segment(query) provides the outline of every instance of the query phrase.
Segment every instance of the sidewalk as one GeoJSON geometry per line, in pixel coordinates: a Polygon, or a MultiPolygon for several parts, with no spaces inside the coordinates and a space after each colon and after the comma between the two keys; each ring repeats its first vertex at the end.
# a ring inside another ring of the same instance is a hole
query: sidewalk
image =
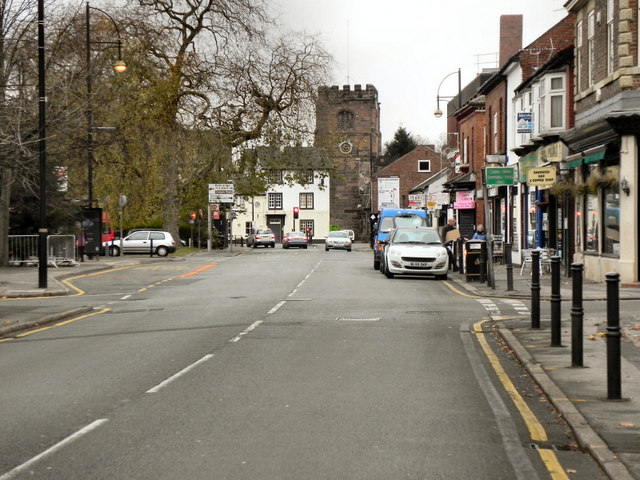
{"type": "MultiPolygon", "coordinates": [[[[540,329],[532,329],[530,316],[497,318],[499,333],[575,432],[580,447],[590,452],[610,477],[615,480],[640,479],[640,314],[619,314],[622,333],[622,401],[607,400],[607,353],[606,338],[602,335],[606,330],[606,314],[589,311],[593,300],[606,300],[606,284],[583,281],[584,367],[571,367],[571,321],[572,279],[562,275],[560,282],[564,309],[561,313],[562,331],[562,347],[551,347],[550,318],[551,274],[540,276],[540,329]]],[[[181,261],[181,257],[163,259],[138,256],[130,257],[106,257],[81,263],[79,267],[48,268],[48,288],[38,289],[38,268],[0,268],[0,298],[24,296],[63,295],[68,293],[62,279],[99,270],[150,261],[181,261]]],[[[513,290],[507,292],[507,267],[497,264],[494,269],[494,289],[481,282],[467,282],[464,274],[450,273],[449,280],[472,295],[487,298],[503,298],[520,299],[531,309],[531,277],[528,272],[521,276],[519,266],[514,265],[512,271],[513,290]]],[[[27,328],[82,313],[78,311],[55,311],[45,307],[25,310],[18,318],[12,318],[10,324],[0,315],[0,337],[18,328],[27,328]]],[[[620,287],[619,292],[620,301],[640,298],[640,288],[620,287]]],[[[219,250],[196,254],[211,256],[230,256],[250,250],[234,246],[233,251],[219,250]]],[[[359,250],[371,252],[364,244],[359,250]]]]}
{"type": "MultiPolygon", "coordinates": [[[[561,347],[552,347],[550,326],[551,314],[551,275],[546,273],[540,277],[540,329],[531,329],[531,316],[506,317],[496,318],[500,335],[546,394],[574,431],[580,447],[590,452],[612,479],[640,479],[640,314],[623,313],[622,301],[640,298],[640,288],[621,287],[619,291],[620,307],[620,323],[622,334],[621,382],[622,400],[608,400],[608,383],[606,331],[606,304],[601,305],[598,313],[593,311],[593,300],[606,300],[607,284],[583,280],[583,367],[572,367],[571,311],[573,290],[573,280],[561,273],[560,294],[563,302],[561,314],[561,347]]],[[[521,276],[519,266],[514,265],[512,271],[513,291],[507,291],[507,267],[497,264],[494,269],[494,289],[482,282],[466,282],[466,276],[451,272],[449,278],[458,286],[479,297],[520,299],[531,310],[531,277],[528,270],[521,276]]]]}

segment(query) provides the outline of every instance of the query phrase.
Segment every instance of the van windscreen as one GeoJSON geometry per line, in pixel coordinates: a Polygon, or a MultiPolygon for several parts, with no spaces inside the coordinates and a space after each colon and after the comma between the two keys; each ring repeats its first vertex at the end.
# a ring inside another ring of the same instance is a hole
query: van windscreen
{"type": "Polygon", "coordinates": [[[382,218],[380,229],[381,232],[387,232],[391,231],[394,227],[424,227],[428,226],[425,219],[419,215],[411,214],[407,214],[405,215],[400,215],[392,217],[391,216],[382,218]]]}

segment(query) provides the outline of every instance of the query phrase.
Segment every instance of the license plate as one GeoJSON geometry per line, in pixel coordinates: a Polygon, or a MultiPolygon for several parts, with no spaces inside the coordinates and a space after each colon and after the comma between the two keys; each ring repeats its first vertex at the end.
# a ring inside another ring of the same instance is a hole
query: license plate
{"type": "Polygon", "coordinates": [[[427,268],[429,265],[429,263],[427,262],[410,262],[410,266],[412,267],[427,268]]]}

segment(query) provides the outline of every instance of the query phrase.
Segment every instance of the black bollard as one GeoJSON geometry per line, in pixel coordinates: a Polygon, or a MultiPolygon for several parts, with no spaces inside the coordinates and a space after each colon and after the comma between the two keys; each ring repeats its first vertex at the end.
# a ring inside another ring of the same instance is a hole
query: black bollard
{"type": "Polygon", "coordinates": [[[150,257],[153,257],[153,239],[150,239],[150,257]]]}
{"type": "Polygon", "coordinates": [[[531,254],[532,260],[531,268],[532,270],[531,277],[532,275],[531,290],[531,328],[540,329],[540,250],[532,250],[531,254]]]}
{"type": "Polygon", "coordinates": [[[551,346],[562,346],[561,339],[561,301],[560,278],[560,263],[561,259],[558,255],[551,258],[551,337],[551,346]]]}
{"type": "Polygon", "coordinates": [[[583,275],[583,264],[579,263],[572,263],[571,267],[572,281],[572,298],[571,321],[571,349],[572,367],[583,367],[583,316],[584,318],[582,281],[583,275]]]}
{"type": "Polygon", "coordinates": [[[621,399],[621,335],[619,317],[619,274],[614,272],[606,273],[607,291],[607,326],[606,330],[607,346],[607,387],[609,400],[617,400],[621,399]]]}
{"type": "Polygon", "coordinates": [[[513,270],[512,257],[511,259],[512,253],[512,247],[511,243],[504,243],[504,261],[506,261],[507,283],[507,291],[514,291],[513,276],[513,270]]]}

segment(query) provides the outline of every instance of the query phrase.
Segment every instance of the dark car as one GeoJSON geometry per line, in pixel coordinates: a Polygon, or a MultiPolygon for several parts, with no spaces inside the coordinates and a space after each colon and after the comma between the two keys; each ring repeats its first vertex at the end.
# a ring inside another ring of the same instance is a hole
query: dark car
{"type": "Polygon", "coordinates": [[[282,247],[286,249],[292,247],[297,247],[307,249],[308,243],[306,234],[302,232],[290,232],[285,234],[282,240],[282,247]]]}

